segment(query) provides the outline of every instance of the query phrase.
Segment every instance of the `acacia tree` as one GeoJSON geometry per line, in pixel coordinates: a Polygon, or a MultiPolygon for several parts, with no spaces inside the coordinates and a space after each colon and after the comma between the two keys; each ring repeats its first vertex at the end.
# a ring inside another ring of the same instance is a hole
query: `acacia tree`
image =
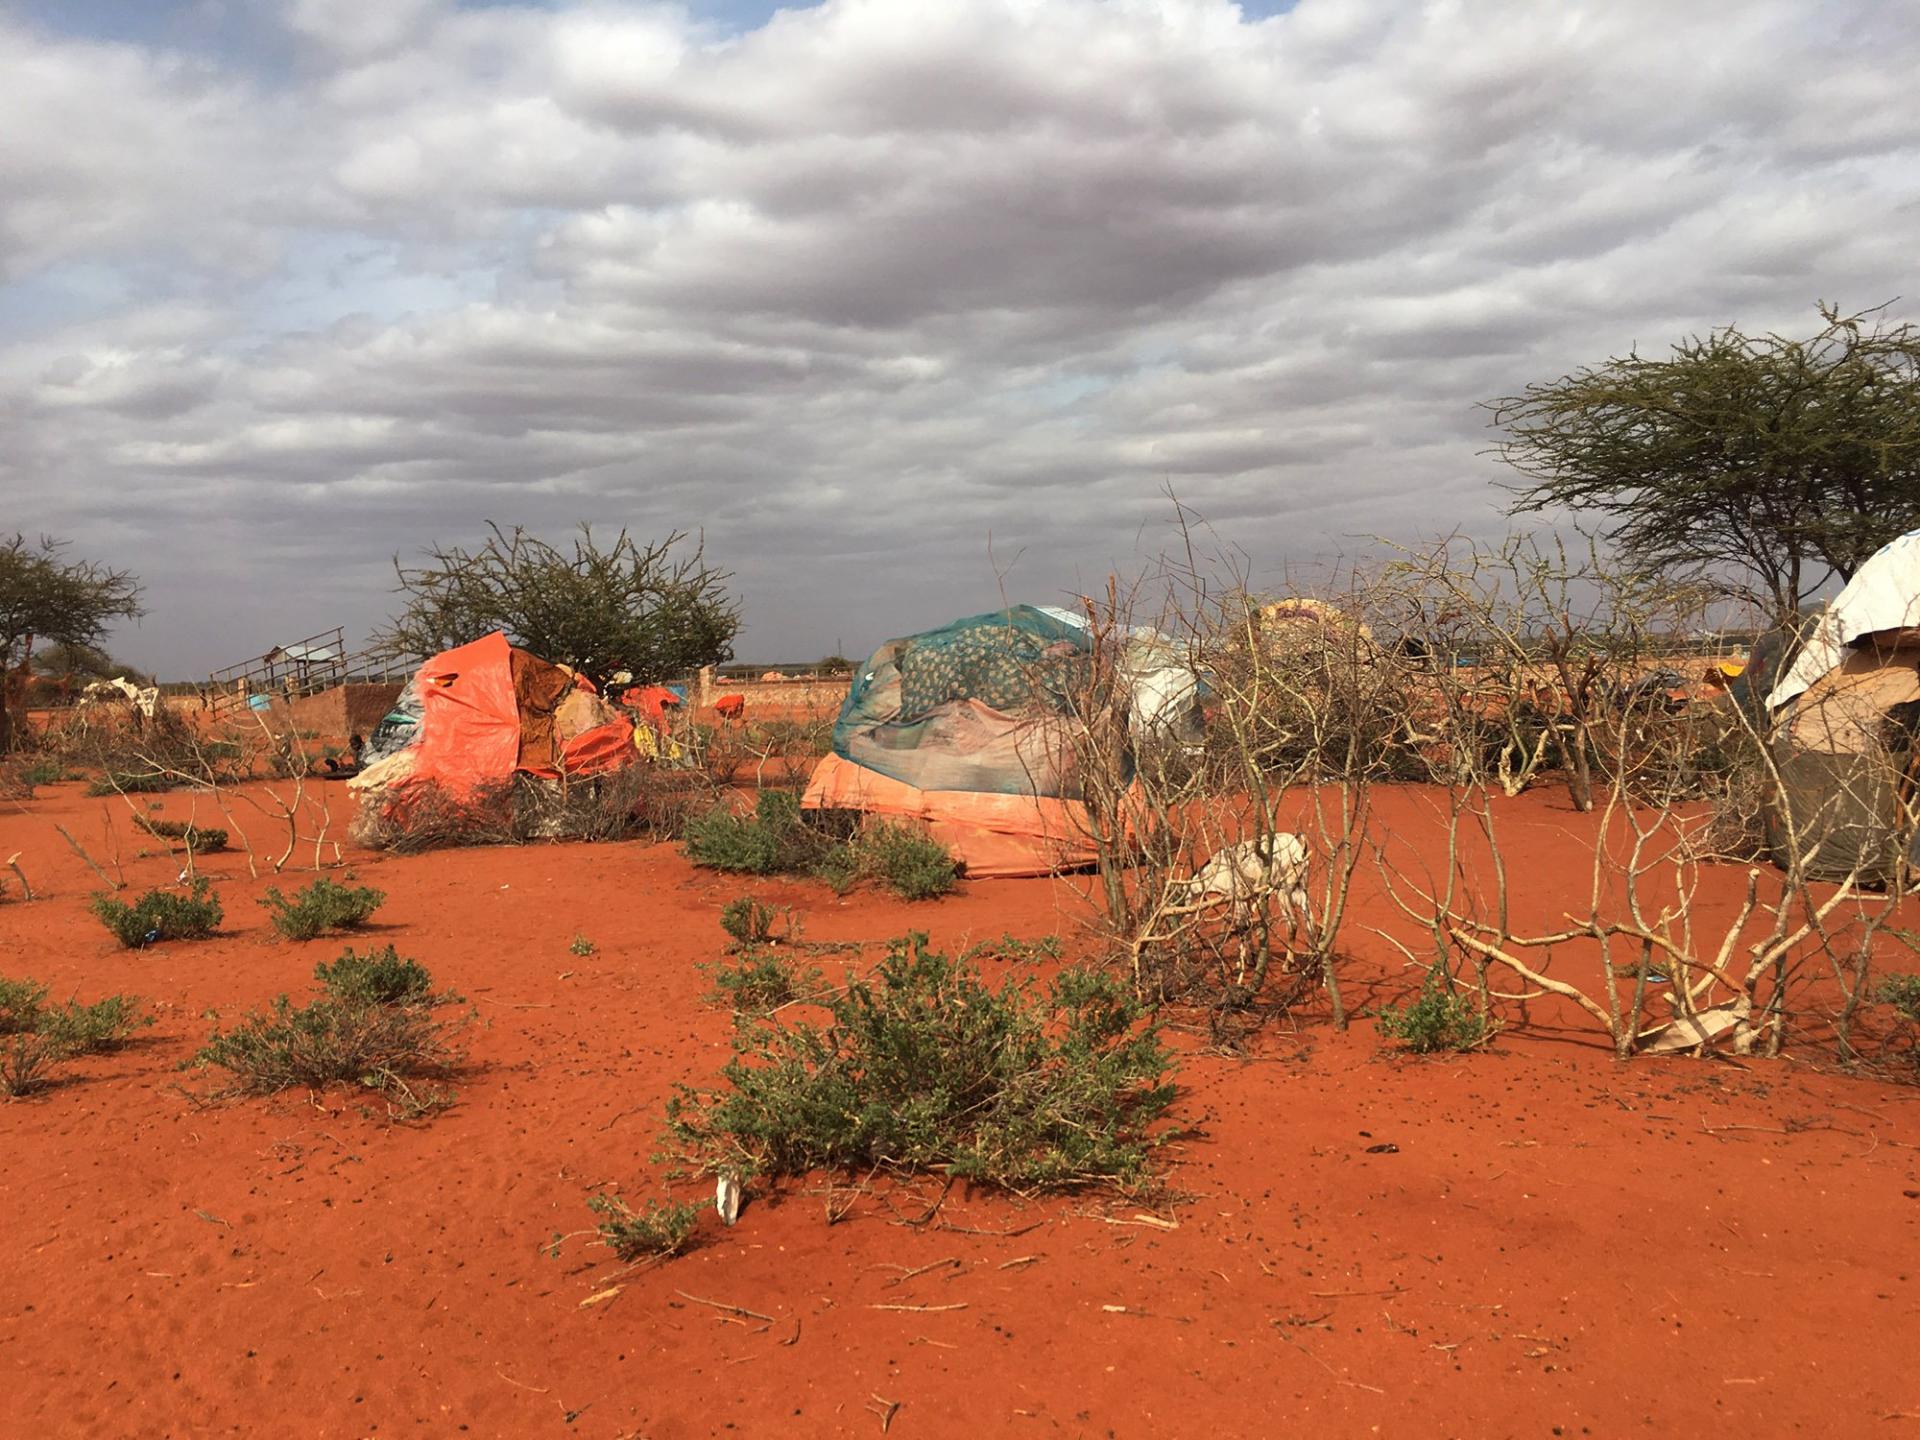
{"type": "Polygon", "coordinates": [[[1808,340],[1746,335],[1732,327],[1680,342],[1664,360],[1630,354],[1488,403],[1494,422],[1508,433],[1493,451],[1523,475],[1511,514],[1560,508],[1602,516],[1603,532],[1624,554],[1649,567],[1696,578],[1714,578],[1765,604],[1784,622],[1834,574],[1845,580],[1885,542],[1920,524],[1920,330],[1870,311],[1848,317],[1822,304],[1823,328],[1808,340]]]}
{"type": "Polygon", "coordinates": [[[34,543],[18,532],[10,540],[0,541],[0,754],[12,748],[15,726],[13,717],[35,640],[46,640],[65,647],[98,648],[114,621],[141,616],[139,581],[134,575],[93,562],[64,560],[65,542],[44,536],[34,543]]]}
{"type": "Polygon", "coordinates": [[[701,546],[684,547],[685,535],[677,532],[659,542],[641,543],[622,530],[612,544],[602,547],[585,524],[569,549],[561,549],[516,527],[509,531],[489,522],[490,538],[477,550],[437,546],[427,552],[427,562],[412,568],[394,560],[404,607],[374,639],[375,647],[394,657],[427,656],[499,629],[515,644],[553,661],[569,665],[598,685],[624,670],[638,683],[650,683],[730,659],[739,624],[738,604],[724,589],[731,575],[707,566],[701,546]]]}

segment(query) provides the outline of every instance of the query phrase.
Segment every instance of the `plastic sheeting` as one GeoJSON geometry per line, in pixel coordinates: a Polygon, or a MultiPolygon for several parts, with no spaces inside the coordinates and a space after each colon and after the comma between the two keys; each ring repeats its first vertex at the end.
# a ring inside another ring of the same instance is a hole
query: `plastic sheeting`
{"type": "Polygon", "coordinates": [[[409,781],[431,781],[459,798],[470,797],[480,786],[507,780],[516,770],[548,778],[605,773],[637,759],[631,722],[608,706],[573,672],[510,646],[503,634],[496,632],[427,660],[415,678],[422,712],[416,742],[401,753],[413,755],[409,781]]]}
{"type": "Polygon", "coordinates": [[[1863,637],[1880,632],[1920,627],[1920,529],[1889,542],[1866,561],[1823,614],[1797,658],[1768,696],[1769,709],[1778,709],[1808,689],[1846,658],[1848,648],[1863,637]]]}
{"type": "MultiPolygon", "coordinates": [[[[1798,847],[1810,878],[1837,881],[1852,878],[1878,884],[1894,873],[1900,861],[1900,801],[1886,765],[1860,755],[1803,750],[1787,742],[1774,752],[1782,785],[1768,797],[1765,814],[1768,844],[1776,864],[1789,869],[1798,847]]],[[[1920,837],[1916,835],[1906,860],[1920,866],[1920,837]]]]}
{"type": "Polygon", "coordinates": [[[970,878],[1000,878],[1043,875],[1093,864],[1095,853],[1085,808],[1077,801],[1046,796],[920,789],[829,753],[816,768],[801,803],[808,809],[844,809],[916,820],[963,865],[970,878]]]}
{"type": "Polygon", "coordinates": [[[469,797],[482,785],[507,778],[519,765],[523,729],[515,689],[511,647],[503,634],[498,631],[429,659],[418,672],[422,715],[410,778],[436,783],[457,797],[469,797]]]}

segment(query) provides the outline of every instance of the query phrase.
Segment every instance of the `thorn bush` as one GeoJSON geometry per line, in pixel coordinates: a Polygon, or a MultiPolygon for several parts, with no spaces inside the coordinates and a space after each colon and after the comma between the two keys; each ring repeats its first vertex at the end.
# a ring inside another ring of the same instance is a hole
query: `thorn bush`
{"type": "Polygon", "coordinates": [[[276,887],[269,887],[259,903],[269,911],[272,924],[281,935],[295,941],[311,940],[327,930],[355,928],[365,923],[384,901],[384,892],[370,887],[345,888],[327,877],[320,877],[298,891],[289,899],[276,887]]]}
{"type": "Polygon", "coordinates": [[[147,892],[130,905],[106,893],[94,896],[89,909],[109,929],[124,948],[137,948],[167,940],[205,939],[216,932],[223,918],[223,909],[204,876],[196,878],[185,895],[156,888],[147,892]]]}
{"type": "Polygon", "coordinates": [[[681,1087],[668,1105],[669,1140],[708,1173],[776,1177],[827,1169],[865,1174],[876,1168],[936,1172],[961,1180],[1027,1191],[1102,1182],[1128,1192],[1149,1183],[1156,1122],[1172,1103],[1174,1058],[1161,1043],[1159,1029],[1116,977],[1084,970],[1065,971],[1041,992],[1018,981],[990,990],[972,968],[929,949],[923,933],[894,940],[872,979],[858,979],[829,1004],[831,1019],[825,1027],[735,1015],[734,1055],[714,1091],[681,1087]]]}

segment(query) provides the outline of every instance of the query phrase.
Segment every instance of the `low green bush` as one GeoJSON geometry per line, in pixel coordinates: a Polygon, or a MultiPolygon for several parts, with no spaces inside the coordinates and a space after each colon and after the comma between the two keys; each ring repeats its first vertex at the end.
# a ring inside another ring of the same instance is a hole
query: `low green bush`
{"type": "Polygon", "coordinates": [[[925,834],[905,825],[875,822],[860,830],[856,818],[840,812],[802,812],[797,794],[782,790],[763,790],[757,793],[754,814],[745,817],[724,806],[716,807],[687,825],[684,853],[698,866],[748,874],[810,874],[842,893],[863,880],[880,880],[906,899],[935,898],[951,890],[959,870],[949,852],[925,834]]]}
{"type": "Polygon", "coordinates": [[[582,934],[577,934],[573,939],[568,948],[570,954],[582,958],[590,957],[596,953],[597,947],[594,942],[582,934]]]}
{"type": "Polygon", "coordinates": [[[752,947],[764,945],[770,940],[777,913],[773,908],[762,904],[751,896],[742,895],[729,902],[721,911],[720,924],[723,930],[740,947],[752,947]]]}
{"type": "Polygon", "coordinates": [[[1116,976],[1084,970],[1065,971],[1040,993],[1017,981],[992,991],[972,968],[929,949],[924,934],[894,941],[872,979],[858,979],[829,1004],[831,1019],[824,1027],[736,1014],[734,1051],[715,1090],[680,1087],[668,1106],[669,1138],[691,1162],[716,1175],[780,1177],[821,1169],[866,1174],[877,1168],[924,1172],[1027,1192],[1100,1182],[1130,1192],[1149,1183],[1156,1124],[1172,1102],[1174,1057],[1161,1044],[1159,1030],[1116,976]]]}
{"type": "Polygon", "coordinates": [[[183,781],[171,774],[157,771],[107,771],[88,782],[85,794],[92,797],[126,794],[159,793],[177,789],[183,781]]]}
{"type": "Polygon", "coordinates": [[[1874,990],[1874,997],[1877,1002],[1890,1006],[1904,1022],[1920,1026],[1920,975],[1908,973],[1897,973],[1885,977],[1874,990]]]}
{"type": "Polygon", "coordinates": [[[201,826],[188,822],[157,820],[144,816],[139,818],[140,826],[156,838],[180,842],[187,851],[194,854],[212,853],[226,849],[229,842],[229,832],[222,828],[201,826]]]}
{"type": "Polygon", "coordinates": [[[314,975],[325,990],[337,999],[387,1005],[427,1003],[433,999],[431,975],[416,960],[401,957],[393,945],[361,955],[348,947],[335,961],[316,964],[314,975]]]}
{"type": "Polygon", "coordinates": [[[865,829],[854,844],[862,872],[882,881],[897,894],[910,901],[936,898],[953,890],[959,868],[950,853],[930,836],[906,826],[877,822],[865,829]]]}
{"type": "Polygon", "coordinates": [[[472,1017],[448,1020],[421,1004],[385,1004],[328,993],[299,1008],[282,994],[266,1012],[251,1012],[230,1030],[216,1030],[189,1063],[195,1067],[225,1069],[232,1079],[221,1095],[265,1095],[299,1087],[318,1089],[339,1084],[380,1093],[396,1118],[418,1119],[452,1103],[451,1092],[423,1085],[455,1074],[466,1056],[456,1037],[472,1017]]]}
{"type": "Polygon", "coordinates": [[[125,1043],[134,1030],[153,1023],[152,1017],[143,1013],[140,1000],[119,994],[85,1006],[71,1000],[60,1006],[45,1005],[48,988],[33,981],[0,978],[0,1095],[20,1099],[48,1086],[59,1063],[73,1056],[111,1050],[125,1043]]]}
{"type": "Polygon", "coordinates": [[[349,888],[321,876],[288,898],[276,887],[269,887],[259,903],[269,911],[272,924],[281,935],[294,941],[308,941],[331,929],[347,929],[363,925],[385,900],[384,892],[370,887],[349,888]]]}
{"type": "Polygon", "coordinates": [[[19,773],[21,780],[30,787],[57,783],[69,778],[65,768],[58,758],[46,756],[29,759],[22,766],[19,773]]]}
{"type": "Polygon", "coordinates": [[[49,989],[31,980],[16,980],[0,977],[0,1036],[36,1031],[44,1009],[44,1001],[49,989]]]}
{"type": "Polygon", "coordinates": [[[216,932],[224,916],[219,898],[210,893],[208,880],[196,877],[186,895],[157,889],[150,890],[130,905],[108,894],[94,896],[89,908],[125,948],[138,948],[168,940],[205,939],[216,932]]]}
{"type": "Polygon", "coordinates": [[[1491,1038],[1495,1027],[1489,1017],[1479,1011],[1469,998],[1457,990],[1446,972],[1437,966],[1429,972],[1418,998],[1406,1007],[1384,1007],[1375,1018],[1379,1035],[1417,1054],[1466,1051],[1479,1047],[1491,1038]]]}
{"type": "MultiPolygon", "coordinates": [[[[1920,975],[1909,973],[1892,973],[1882,979],[1871,993],[1874,1001],[1892,1008],[1896,1017],[1887,1037],[1889,1048],[1898,1048],[1916,1071],[1920,1072],[1920,1031],[1920,975]]],[[[1910,946],[1914,946],[1917,938],[1904,932],[1894,933],[1910,946]]]]}
{"type": "Polygon", "coordinates": [[[14,1035],[0,1040],[0,1095],[8,1099],[26,1098],[51,1083],[53,1070],[65,1054],[57,1043],[44,1034],[34,1032],[14,1035]]]}
{"type": "Polygon", "coordinates": [[[644,1210],[636,1212],[614,1196],[594,1195],[587,1199],[588,1208],[600,1217],[597,1227],[600,1236],[622,1261],[633,1261],[648,1256],[669,1257],[683,1250],[693,1235],[701,1206],[689,1203],[661,1204],[650,1200],[644,1210]]]}
{"type": "Polygon", "coordinates": [[[72,1001],[42,1012],[38,1028],[67,1054],[90,1054],[118,1050],[132,1037],[135,1031],[154,1024],[153,1016],[144,1012],[140,999],[124,995],[113,995],[87,1005],[72,1001]]]}
{"type": "Polygon", "coordinates": [[[1058,959],[1063,951],[1059,935],[1050,934],[1033,941],[1024,940],[1006,931],[999,939],[978,941],[967,947],[960,956],[962,963],[980,959],[992,959],[1028,963],[1058,959]]]}
{"type": "Polygon", "coordinates": [[[827,991],[823,973],[816,967],[801,968],[786,956],[776,951],[750,950],[733,960],[705,968],[715,987],[708,998],[739,1012],[767,1013],[798,1000],[819,998],[827,991]]]}
{"type": "Polygon", "coordinates": [[[800,808],[799,797],[790,791],[764,790],[757,793],[754,814],[742,817],[723,804],[690,821],[685,834],[685,852],[695,865],[739,873],[764,874],[803,872],[812,867],[834,840],[807,823],[800,808]]]}

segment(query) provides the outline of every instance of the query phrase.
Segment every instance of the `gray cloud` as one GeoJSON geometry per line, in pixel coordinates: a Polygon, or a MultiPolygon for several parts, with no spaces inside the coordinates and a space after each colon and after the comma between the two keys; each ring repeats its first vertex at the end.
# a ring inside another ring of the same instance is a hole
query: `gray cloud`
{"type": "Polygon", "coordinates": [[[1725,323],[1805,329],[1816,297],[1869,305],[1901,293],[1920,234],[1920,111],[1906,97],[1920,62],[1920,19],[1900,6],[1587,0],[1554,7],[1315,0],[1255,22],[1224,0],[833,0],[736,35],[651,4],[595,3],[526,8],[292,0],[280,14],[286,66],[77,39],[0,20],[0,314],[32,317],[0,331],[0,482],[8,524],[57,532],[149,579],[151,616],[123,648],[171,673],[194,673],[326,623],[363,631],[386,610],[392,553],[479,536],[483,522],[699,529],[746,594],[750,655],[798,658],[985,606],[1015,553],[1009,591],[1047,600],[1164,540],[1169,484],[1274,575],[1365,546],[1360,537],[1499,525],[1480,400],[1583,363],[1725,323]]]}

